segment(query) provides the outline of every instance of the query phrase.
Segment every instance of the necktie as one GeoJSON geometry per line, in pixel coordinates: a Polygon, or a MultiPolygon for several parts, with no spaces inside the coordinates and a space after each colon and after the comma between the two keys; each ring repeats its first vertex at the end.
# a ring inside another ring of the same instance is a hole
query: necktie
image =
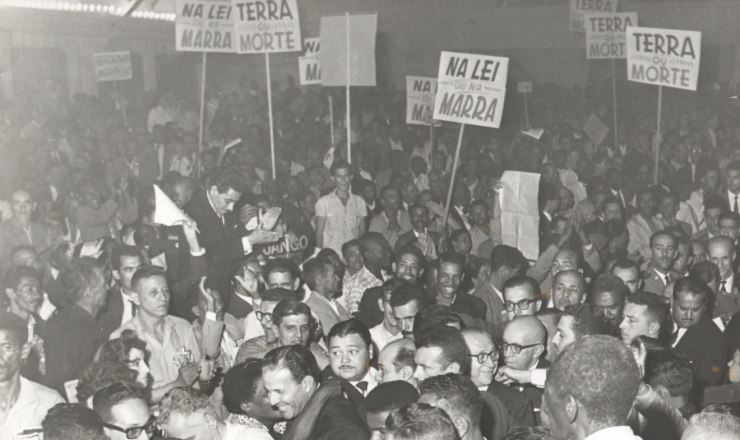
{"type": "Polygon", "coordinates": [[[665,276],[665,280],[666,286],[670,281],[670,276],[671,275],[667,274],[665,276]]]}
{"type": "Polygon", "coordinates": [[[735,195],[734,198],[734,202],[733,211],[737,213],[738,213],[738,195],[735,195]]]}
{"type": "Polygon", "coordinates": [[[368,386],[368,382],[366,381],[361,381],[357,383],[356,386],[361,392],[363,396],[365,396],[367,391],[368,386]]]}
{"type": "Polygon", "coordinates": [[[726,280],[722,280],[720,290],[725,292],[726,294],[727,292],[727,282],[726,280]]]}
{"type": "Polygon", "coordinates": [[[678,338],[679,332],[677,329],[672,335],[671,338],[671,344],[674,344],[678,338]]]}

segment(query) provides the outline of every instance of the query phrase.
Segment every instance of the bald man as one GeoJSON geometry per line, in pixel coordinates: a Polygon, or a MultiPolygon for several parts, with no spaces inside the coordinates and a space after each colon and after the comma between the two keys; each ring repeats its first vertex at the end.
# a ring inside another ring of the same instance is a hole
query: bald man
{"type": "MultiPolygon", "coordinates": [[[[576,251],[569,249],[560,249],[555,254],[553,260],[546,278],[540,282],[542,291],[547,292],[551,290],[554,284],[554,280],[558,273],[564,270],[578,270],[579,262],[579,257],[576,251]]],[[[536,279],[538,278],[534,275],[531,270],[526,273],[536,279]]]]}
{"type": "Polygon", "coordinates": [[[584,302],[586,298],[586,285],[582,274],[575,270],[565,270],[558,273],[554,278],[552,302],[554,307],[560,310],[564,310],[569,305],[580,304],[584,302]]]}
{"type": "Polygon", "coordinates": [[[734,277],[734,266],[736,255],[734,243],[730,238],[723,236],[718,236],[710,239],[707,245],[707,252],[709,259],[714,265],[718,267],[720,276],[719,288],[717,292],[718,297],[722,294],[723,298],[717,300],[713,315],[719,317],[725,316],[723,323],[726,325],[734,314],[740,310],[740,291],[734,277]]]}
{"type": "Polygon", "coordinates": [[[381,350],[378,359],[378,365],[381,376],[380,383],[384,383],[399,380],[409,382],[416,387],[416,380],[413,376],[416,366],[415,360],[416,349],[413,340],[404,338],[390,342],[381,350]]]}
{"type": "MultiPolygon", "coordinates": [[[[543,357],[547,342],[547,330],[540,320],[534,316],[520,316],[507,323],[503,333],[501,348],[504,361],[507,367],[517,370],[524,370],[547,369],[551,363],[543,357]]],[[[542,401],[543,390],[531,384],[510,383],[509,385],[523,392],[532,402],[534,407],[536,423],[540,425],[539,412],[542,401]]]]}

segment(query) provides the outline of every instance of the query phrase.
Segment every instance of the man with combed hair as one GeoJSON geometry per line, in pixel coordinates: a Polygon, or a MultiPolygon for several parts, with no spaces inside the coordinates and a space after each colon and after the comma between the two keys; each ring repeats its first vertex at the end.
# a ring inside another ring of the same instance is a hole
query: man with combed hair
{"type": "Polygon", "coordinates": [[[588,304],[580,304],[578,305],[568,306],[565,310],[559,321],[553,343],[557,354],[562,353],[567,346],[580,339],[586,336],[599,335],[608,335],[612,332],[606,319],[595,311],[592,305],[588,304]]]}
{"type": "Polygon", "coordinates": [[[587,439],[634,440],[639,439],[626,424],[628,415],[636,396],[640,379],[640,375],[632,353],[624,344],[614,338],[606,336],[592,336],[578,340],[565,349],[549,369],[543,401],[543,417],[548,420],[553,436],[581,440],[587,439]]]}
{"type": "MultiPolygon", "coordinates": [[[[686,420],[694,414],[695,409],[688,399],[693,383],[693,378],[690,361],[670,350],[648,351],[645,363],[645,373],[644,382],[652,388],[661,398],[679,411],[686,420]]],[[[641,432],[642,437],[648,439],[666,439],[679,438],[680,432],[671,424],[657,418],[648,422],[641,432]]]]}
{"type": "MultiPolygon", "coordinates": [[[[304,347],[297,345],[275,348],[265,356],[263,366],[263,379],[270,404],[277,407],[284,419],[293,420],[303,412],[309,400],[317,391],[320,381],[320,371],[313,355],[304,347]]],[[[368,440],[370,436],[367,427],[347,398],[340,396],[328,400],[322,407],[318,418],[309,436],[309,440],[332,440],[337,439],[360,440],[368,440]]]]}
{"type": "Polygon", "coordinates": [[[119,382],[100,390],[94,395],[92,408],[100,415],[104,423],[106,435],[112,440],[120,440],[131,439],[146,440],[150,438],[156,427],[156,419],[151,415],[148,403],[141,389],[129,384],[119,382]]]}
{"type": "Polygon", "coordinates": [[[680,277],[679,273],[672,269],[675,261],[678,248],[678,242],[675,236],[667,231],[660,231],[651,235],[649,243],[650,258],[642,277],[645,291],[660,295],[667,284],[671,281],[680,277]]]}
{"type": "Polygon", "coordinates": [[[653,338],[659,338],[661,328],[667,320],[668,314],[668,309],[660,296],[647,292],[637,292],[629,294],[626,298],[623,313],[623,319],[619,326],[621,337],[625,344],[630,344],[632,340],[639,336],[647,336],[653,338]]]}
{"type": "Polygon", "coordinates": [[[517,422],[523,426],[534,426],[535,421],[532,403],[527,396],[517,389],[503,384],[494,380],[498,365],[499,353],[490,335],[483,330],[474,328],[466,328],[461,331],[471,354],[471,378],[480,391],[486,391],[499,398],[517,422]]]}
{"type": "Polygon", "coordinates": [[[740,419],[732,414],[703,412],[693,415],[689,420],[689,425],[684,432],[680,440],[736,440],[740,431],[740,419]]]}
{"type": "Polygon", "coordinates": [[[370,365],[374,350],[370,333],[366,326],[358,320],[352,319],[335,324],[327,336],[327,342],[330,360],[330,368],[325,371],[326,377],[337,377],[342,380],[347,397],[355,406],[359,405],[367,394],[378,385],[378,371],[370,365]]]}
{"type": "Polygon", "coordinates": [[[415,386],[417,382],[414,376],[416,365],[415,361],[416,349],[413,340],[405,338],[391,342],[380,351],[378,358],[378,364],[380,375],[380,382],[383,383],[401,380],[408,382],[415,386]]]}
{"type": "Polygon", "coordinates": [[[728,341],[726,337],[711,320],[706,311],[707,298],[711,296],[711,291],[702,280],[690,276],[678,280],[674,288],[674,300],[672,311],[674,326],[674,331],[669,342],[678,352],[686,356],[691,362],[694,379],[694,389],[698,390],[705,387],[718,385],[725,375],[728,352],[728,341]]]}
{"type": "Polygon", "coordinates": [[[565,270],[558,273],[554,278],[552,294],[552,301],[554,308],[564,310],[566,306],[580,304],[584,302],[586,298],[586,284],[582,274],[578,271],[574,270],[565,270]]]}
{"type": "Polygon", "coordinates": [[[638,264],[631,260],[627,259],[622,259],[616,261],[611,270],[612,274],[620,278],[624,283],[631,294],[641,290],[642,284],[641,272],[638,264]]]}
{"type": "Polygon", "coordinates": [[[2,409],[3,417],[0,421],[0,440],[15,440],[23,431],[41,428],[41,423],[48,409],[59,403],[64,402],[59,393],[22,377],[20,373],[21,367],[31,350],[28,341],[28,330],[27,323],[16,315],[4,311],[0,313],[0,400],[5,405],[2,409]]]}
{"type": "Polygon", "coordinates": [[[604,274],[597,278],[590,296],[590,302],[599,313],[607,319],[612,326],[616,329],[622,321],[622,317],[625,298],[629,292],[624,283],[620,278],[614,275],[604,274]]]}
{"type": "Polygon", "coordinates": [[[540,309],[542,302],[540,289],[538,284],[533,278],[523,275],[517,275],[504,282],[503,291],[504,306],[506,311],[507,320],[512,320],[519,316],[526,315],[533,315],[540,309]]]}
{"type": "Polygon", "coordinates": [[[335,299],[341,295],[340,279],[333,265],[329,262],[322,259],[315,258],[305,262],[303,266],[303,272],[306,285],[311,290],[304,302],[310,307],[312,312],[318,317],[324,332],[329,332],[334,325],[350,318],[349,312],[335,299]]]}
{"type": "MultiPolygon", "coordinates": [[[[42,423],[43,433],[44,440],[109,440],[104,431],[104,426],[101,417],[93,410],[78,404],[59,403],[49,410],[42,423]]],[[[38,438],[40,433],[37,431],[30,434],[38,438]]]]}
{"type": "Polygon", "coordinates": [[[390,413],[385,423],[386,433],[386,440],[460,440],[457,429],[445,411],[436,407],[421,403],[416,403],[399,408],[390,413]]]}
{"type": "Polygon", "coordinates": [[[157,421],[168,437],[184,439],[211,440],[237,440],[245,438],[263,440],[268,440],[272,437],[265,431],[256,427],[226,423],[221,419],[206,395],[202,391],[189,387],[179,387],[171,390],[165,395],[160,403],[160,413],[157,421]]]}
{"type": "Polygon", "coordinates": [[[473,295],[481,299],[485,302],[487,307],[485,319],[495,325],[500,325],[507,320],[507,316],[504,301],[504,296],[503,292],[505,283],[514,276],[520,273],[522,257],[521,252],[511,246],[503,245],[499,245],[494,247],[491,253],[491,271],[487,280],[475,289],[473,295]]]}
{"type": "Polygon", "coordinates": [[[427,301],[423,289],[416,285],[408,284],[398,288],[391,293],[390,304],[393,314],[395,320],[402,333],[405,338],[414,339],[414,328],[415,318],[418,312],[423,309],[427,301]]]}
{"type": "Polygon", "coordinates": [[[456,252],[451,251],[441,253],[438,260],[436,282],[436,291],[431,293],[435,296],[437,304],[447,306],[454,311],[458,313],[464,313],[480,320],[486,320],[487,307],[484,301],[478,297],[459,290],[460,285],[466,264],[463,256],[456,252]]]}
{"type": "Polygon", "coordinates": [[[350,314],[358,313],[361,301],[366,291],[374,287],[382,286],[383,282],[391,277],[388,272],[392,269],[392,253],[391,249],[383,235],[375,232],[367,232],[360,237],[359,244],[364,266],[344,287],[344,291],[340,301],[350,314]]]}
{"type": "Polygon", "coordinates": [[[437,325],[421,331],[415,339],[416,351],[415,361],[417,365],[414,376],[419,381],[438,375],[449,373],[462,374],[467,374],[470,364],[469,353],[464,339],[459,330],[443,325],[437,325]]]}
{"type": "Polygon", "coordinates": [[[484,404],[483,398],[470,378],[457,374],[446,374],[425,379],[419,385],[420,396],[418,402],[428,404],[443,409],[450,417],[462,440],[483,440],[481,429],[481,414],[484,404]]]}
{"type": "Polygon", "coordinates": [[[386,433],[385,423],[390,413],[395,410],[402,407],[416,402],[419,397],[419,393],[414,386],[406,382],[400,381],[395,381],[378,385],[374,390],[368,393],[363,404],[366,422],[371,431],[371,440],[384,440],[386,433]]]}

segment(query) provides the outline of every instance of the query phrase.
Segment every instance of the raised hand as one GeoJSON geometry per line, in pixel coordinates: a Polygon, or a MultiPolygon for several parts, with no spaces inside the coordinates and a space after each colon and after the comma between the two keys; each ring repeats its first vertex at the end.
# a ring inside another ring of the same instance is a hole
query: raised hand
{"type": "Polygon", "coordinates": [[[267,210],[265,214],[262,217],[262,229],[270,231],[275,227],[277,223],[281,213],[282,209],[278,207],[274,207],[267,210]]]}

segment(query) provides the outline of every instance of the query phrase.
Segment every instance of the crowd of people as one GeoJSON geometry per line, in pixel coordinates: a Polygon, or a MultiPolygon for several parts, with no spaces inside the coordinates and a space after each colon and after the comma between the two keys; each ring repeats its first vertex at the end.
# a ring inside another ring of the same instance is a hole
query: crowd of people
{"type": "MultiPolygon", "coordinates": [[[[638,110],[624,115],[618,134],[596,144],[582,129],[584,118],[571,101],[544,92],[533,104],[532,121],[545,132],[539,140],[525,134],[519,115],[506,116],[503,130],[469,128],[455,160],[458,127],[406,125],[404,91],[384,86],[353,91],[350,121],[343,119],[341,91],[302,92],[289,77],[284,88],[274,83],[274,172],[265,91],[244,77],[238,90],[228,95],[208,92],[202,149],[194,107],[173,94],[129,103],[119,95],[107,100],[78,94],[69,102],[58,93],[39,94],[33,102],[4,107],[0,128],[2,167],[0,242],[0,440],[76,440],[176,438],[187,440],[275,439],[515,440],[532,439],[613,440],[740,439],[740,287],[734,277],[740,266],[740,107],[715,96],[671,102],[657,135],[653,118],[638,110]],[[532,261],[502,239],[501,179],[504,172],[538,173],[539,230],[519,230],[521,236],[539,237],[539,255],[532,261]],[[184,213],[185,221],[163,226],[159,189],[184,213]]],[[[586,103],[602,120],[610,121],[609,102],[586,103]]]]}

